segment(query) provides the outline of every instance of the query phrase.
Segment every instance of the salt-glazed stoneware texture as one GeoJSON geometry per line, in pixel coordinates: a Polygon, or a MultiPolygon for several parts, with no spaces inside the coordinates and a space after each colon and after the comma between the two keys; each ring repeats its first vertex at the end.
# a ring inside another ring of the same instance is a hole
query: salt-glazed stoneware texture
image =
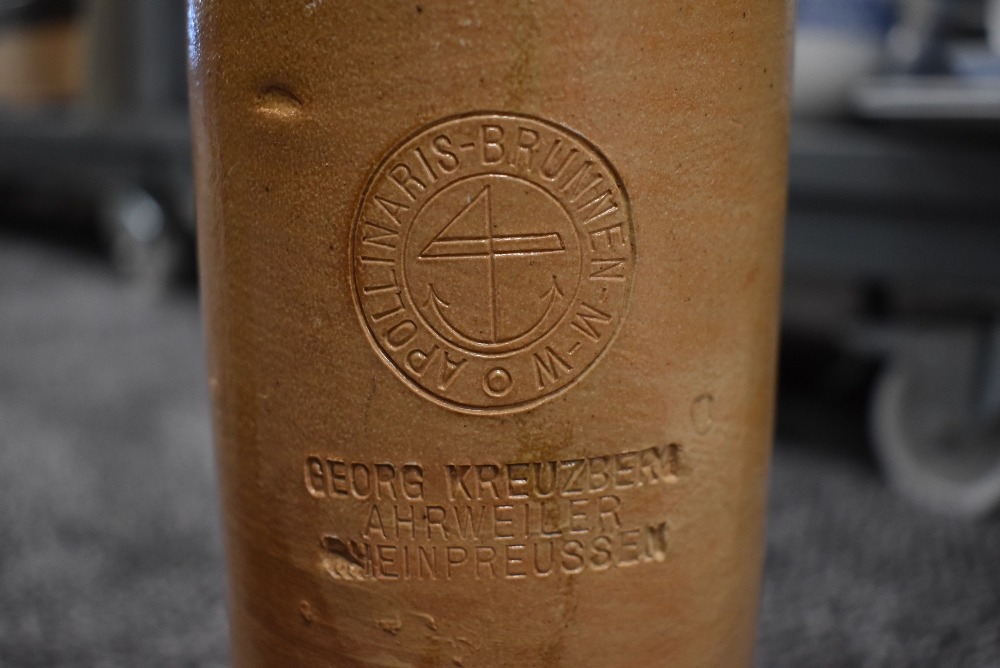
{"type": "Polygon", "coordinates": [[[763,544],[763,521],[772,421],[788,114],[789,10],[782,0],[573,1],[195,0],[189,12],[201,275],[228,554],[233,661],[236,666],[547,667],[747,666],[751,661],[763,544]]]}

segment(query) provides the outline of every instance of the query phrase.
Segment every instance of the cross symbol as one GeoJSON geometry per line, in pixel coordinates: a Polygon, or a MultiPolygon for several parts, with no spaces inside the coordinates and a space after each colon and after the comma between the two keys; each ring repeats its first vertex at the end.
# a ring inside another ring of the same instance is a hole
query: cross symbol
{"type": "Polygon", "coordinates": [[[490,287],[490,306],[492,342],[498,342],[497,304],[498,296],[496,258],[500,256],[523,256],[560,253],[566,250],[562,237],[558,232],[531,234],[509,235],[494,235],[492,209],[489,184],[486,184],[470,202],[463,207],[423,249],[418,257],[424,259],[487,258],[490,287]],[[458,222],[477,213],[480,207],[483,211],[486,232],[486,236],[448,236],[448,230],[458,222]]]}

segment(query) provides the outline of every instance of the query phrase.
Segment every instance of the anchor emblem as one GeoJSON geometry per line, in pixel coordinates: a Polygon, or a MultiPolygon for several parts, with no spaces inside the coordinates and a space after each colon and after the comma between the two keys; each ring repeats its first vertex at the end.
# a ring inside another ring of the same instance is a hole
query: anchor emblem
{"type": "Polygon", "coordinates": [[[560,232],[525,233],[510,235],[495,235],[490,184],[486,184],[445,225],[424,247],[417,257],[424,261],[440,261],[482,258],[487,274],[488,292],[485,296],[488,303],[489,315],[489,336],[485,338],[468,332],[447,317],[446,312],[454,306],[440,295],[431,281],[427,286],[427,297],[423,305],[447,332],[471,345],[487,348],[498,346],[517,346],[518,342],[532,340],[541,328],[545,327],[550,314],[565,295],[554,274],[550,288],[537,297],[543,305],[541,315],[522,331],[502,332],[498,309],[499,293],[497,259],[506,256],[528,257],[566,252],[566,245],[560,232]],[[474,236],[452,232],[454,228],[483,230],[483,234],[474,236]]]}

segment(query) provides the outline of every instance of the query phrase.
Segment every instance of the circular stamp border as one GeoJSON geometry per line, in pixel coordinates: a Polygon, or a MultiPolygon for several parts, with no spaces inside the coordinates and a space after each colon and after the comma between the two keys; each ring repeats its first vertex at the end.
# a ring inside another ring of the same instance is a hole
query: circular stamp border
{"type": "Polygon", "coordinates": [[[505,416],[533,409],[564,394],[589,374],[601,361],[615,342],[628,316],[634,285],[635,274],[638,268],[638,242],[632,210],[631,199],[623,179],[612,161],[591,141],[581,133],[566,126],[534,115],[509,111],[477,110],[447,116],[431,121],[408,133],[389,148],[367,176],[348,230],[348,260],[347,265],[348,281],[355,312],[365,336],[376,354],[392,373],[417,395],[447,410],[471,416],[505,416]],[[603,161],[621,194],[626,210],[626,219],[631,237],[632,274],[627,281],[622,301],[621,314],[606,343],[590,363],[568,383],[550,393],[520,403],[493,407],[472,406],[445,399],[429,391],[403,373],[385,352],[369,327],[360,298],[355,274],[356,230],[363,213],[365,203],[378,175],[394,155],[410,141],[439,125],[476,117],[498,117],[510,119],[522,119],[541,124],[571,136],[592,151],[603,161]]]}

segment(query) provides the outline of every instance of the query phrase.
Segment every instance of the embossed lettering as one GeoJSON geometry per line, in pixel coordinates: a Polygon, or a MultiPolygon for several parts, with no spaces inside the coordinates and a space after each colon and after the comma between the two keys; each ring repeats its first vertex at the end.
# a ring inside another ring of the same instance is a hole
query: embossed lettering
{"type": "Polygon", "coordinates": [[[399,217],[399,212],[409,210],[408,206],[377,194],[372,197],[378,205],[388,216],[393,223],[398,227],[402,226],[402,222],[399,217]]]}
{"type": "Polygon", "coordinates": [[[365,221],[363,225],[363,243],[390,249],[395,249],[398,238],[398,234],[396,230],[374,222],[365,221]]]}
{"type": "Polygon", "coordinates": [[[404,465],[402,470],[403,492],[407,499],[414,500],[419,500],[424,498],[424,473],[422,465],[411,463],[404,465]]]}
{"type": "Polygon", "coordinates": [[[573,367],[562,358],[550,347],[546,346],[542,354],[534,353],[533,356],[537,378],[538,388],[543,389],[548,382],[554,382],[559,379],[560,369],[564,372],[571,371],[573,367]]]}
{"type": "Polygon", "coordinates": [[[461,370],[463,366],[467,363],[467,359],[463,358],[456,360],[452,360],[448,352],[445,351],[443,357],[443,364],[438,383],[439,389],[447,389],[452,383],[457,375],[461,370]]]}
{"type": "Polygon", "coordinates": [[[496,550],[490,546],[476,546],[476,577],[478,578],[480,574],[480,568],[486,565],[490,578],[496,578],[496,573],[493,562],[496,556],[496,550]]]}
{"type": "Polygon", "coordinates": [[[666,522],[662,522],[654,526],[647,526],[647,549],[646,556],[651,560],[661,562],[666,559],[667,543],[667,535],[668,527],[666,522]]]}
{"type": "Polygon", "coordinates": [[[592,491],[602,491],[607,488],[611,481],[611,478],[608,472],[610,457],[606,456],[593,457],[588,460],[589,476],[589,489],[592,491]]]}
{"type": "Polygon", "coordinates": [[[458,156],[449,150],[451,147],[451,141],[447,136],[442,134],[435,137],[432,143],[436,154],[441,156],[437,163],[441,170],[447,173],[453,172],[459,167],[460,163],[458,156]]]}
{"type": "Polygon", "coordinates": [[[553,541],[542,541],[534,543],[534,571],[536,576],[541,577],[545,577],[551,574],[555,567],[555,546],[553,541]],[[545,551],[541,546],[543,543],[548,546],[547,559],[542,559],[541,556],[545,551]],[[548,564],[542,567],[543,560],[548,564]]]}
{"type": "Polygon", "coordinates": [[[562,143],[562,139],[556,138],[549,150],[542,164],[541,171],[542,176],[548,180],[556,180],[571,160],[578,152],[576,148],[572,148],[568,149],[560,161],[558,157],[562,143]]]}
{"type": "Polygon", "coordinates": [[[351,465],[351,492],[354,497],[363,500],[368,498],[372,492],[371,472],[367,465],[362,463],[355,463],[351,465]]]}
{"type": "Polygon", "coordinates": [[[519,127],[517,140],[518,156],[518,162],[523,158],[525,169],[532,170],[532,165],[534,150],[538,143],[540,136],[538,132],[532,129],[524,127],[519,127]]]}
{"type": "Polygon", "coordinates": [[[392,348],[397,349],[407,344],[417,333],[417,325],[411,320],[404,320],[390,328],[387,333],[385,338],[387,344],[392,348]]]}
{"type": "Polygon", "coordinates": [[[618,511],[622,504],[620,497],[613,495],[605,495],[598,498],[598,509],[601,528],[606,530],[621,527],[621,520],[618,511]]]}
{"type": "Polygon", "coordinates": [[[349,495],[349,487],[347,479],[347,470],[346,463],[341,460],[337,460],[327,459],[326,463],[330,474],[330,486],[329,491],[331,496],[345,497],[349,495]]]}
{"type": "Polygon", "coordinates": [[[403,526],[409,526],[410,539],[416,539],[416,535],[415,511],[412,505],[408,506],[409,511],[409,515],[401,515],[400,510],[398,505],[393,505],[393,511],[394,525],[396,529],[396,537],[399,538],[403,535],[403,526]]]}
{"type": "Polygon", "coordinates": [[[394,303],[384,310],[373,315],[372,318],[374,322],[379,322],[404,310],[405,307],[402,301],[400,291],[395,291],[392,295],[394,303]]]}
{"type": "Polygon", "coordinates": [[[466,477],[472,469],[472,465],[447,465],[448,478],[448,496],[449,500],[456,500],[458,494],[468,500],[473,500],[473,495],[466,481],[466,477]]]}
{"type": "Polygon", "coordinates": [[[437,560],[437,546],[432,546],[428,547],[422,546],[418,546],[418,574],[421,578],[426,570],[429,579],[436,579],[435,575],[437,560]]]}
{"type": "Polygon", "coordinates": [[[406,358],[408,367],[419,376],[422,375],[429,365],[432,358],[439,348],[436,344],[428,352],[415,348],[408,353],[406,358]]]}
{"type": "Polygon", "coordinates": [[[579,540],[571,540],[564,543],[562,550],[562,565],[564,572],[572,574],[582,572],[584,568],[583,545],[579,540]]]}
{"type": "Polygon", "coordinates": [[[494,536],[501,539],[514,538],[513,527],[513,506],[508,504],[495,506],[494,511],[494,536]]]}
{"type": "Polygon", "coordinates": [[[588,237],[590,241],[591,250],[597,251],[605,249],[614,251],[616,247],[622,247],[626,246],[624,231],[624,224],[620,222],[602,228],[588,231],[588,237]]]}
{"type": "Polygon", "coordinates": [[[507,464],[507,473],[509,489],[509,498],[516,499],[529,497],[530,483],[529,485],[530,465],[526,463],[507,464]]]}
{"type": "Polygon", "coordinates": [[[618,561],[618,566],[627,566],[639,563],[639,541],[642,531],[641,529],[633,529],[635,530],[622,531],[620,535],[620,555],[618,561]]]}
{"type": "Polygon", "coordinates": [[[395,467],[391,464],[381,463],[375,465],[376,477],[376,496],[379,498],[388,498],[396,501],[398,497],[395,485],[396,477],[396,472],[395,467]]]}
{"type": "Polygon", "coordinates": [[[449,535],[445,522],[447,515],[445,508],[441,506],[434,505],[430,505],[425,508],[425,515],[427,523],[427,533],[428,539],[433,537],[432,531],[435,526],[438,527],[443,538],[447,539],[449,535]]]}
{"type": "Polygon", "coordinates": [[[624,281],[626,277],[624,273],[624,267],[626,262],[626,258],[612,258],[608,259],[591,259],[591,269],[589,277],[592,280],[624,281]]]}
{"type": "Polygon", "coordinates": [[[534,465],[536,485],[536,493],[539,499],[554,496],[557,490],[557,462],[546,462],[542,463],[536,462],[534,465]]]}
{"type": "Polygon", "coordinates": [[[587,516],[587,506],[591,503],[589,499],[584,498],[582,499],[574,499],[569,501],[569,510],[570,518],[569,527],[570,533],[578,534],[581,533],[588,533],[590,529],[589,525],[585,524],[587,516]]]}
{"type": "MultiPolygon", "coordinates": [[[[502,498],[497,486],[497,479],[500,473],[500,468],[494,464],[476,465],[476,468],[480,492],[490,491],[494,499],[498,499],[502,498]]],[[[481,498],[487,498],[484,493],[481,498]]]]}
{"type": "Polygon", "coordinates": [[[417,156],[420,162],[432,183],[437,181],[439,177],[431,165],[419,146],[414,148],[414,152],[417,156]]]}
{"type": "Polygon", "coordinates": [[[524,544],[509,544],[505,546],[505,577],[509,579],[518,579],[527,577],[527,573],[524,570],[524,559],[523,554],[526,547],[524,544]]]}
{"type": "Polygon", "coordinates": [[[348,496],[367,500],[354,530],[357,539],[322,534],[321,563],[328,574],[338,580],[519,579],[550,576],[554,573],[572,575],[667,561],[669,557],[669,524],[665,519],[648,514],[661,503],[633,503],[642,494],[661,494],[684,473],[681,444],[669,443],[614,454],[547,462],[449,464],[437,469],[441,475],[428,477],[419,462],[351,462],[331,456],[310,454],[303,457],[305,491],[313,498],[330,502],[348,496]],[[454,502],[437,501],[447,494],[454,502]]]}
{"type": "Polygon", "coordinates": [[[426,185],[418,178],[414,176],[409,166],[403,163],[397,163],[389,172],[391,179],[402,191],[407,196],[412,200],[416,200],[417,196],[422,191],[426,189],[426,185]]]}
{"type": "Polygon", "coordinates": [[[615,488],[626,488],[636,484],[635,471],[636,473],[636,461],[637,457],[635,452],[630,452],[616,455],[615,459],[616,465],[615,488]]]}
{"type": "Polygon", "coordinates": [[[458,546],[448,546],[447,551],[447,576],[450,580],[453,574],[453,570],[457,568],[466,562],[468,557],[468,552],[466,548],[458,546]]]}
{"type": "Polygon", "coordinates": [[[379,564],[382,577],[393,579],[398,579],[401,575],[395,570],[396,566],[395,560],[396,547],[391,545],[383,545],[379,544],[377,550],[379,560],[379,564]]]}
{"type": "Polygon", "coordinates": [[[465,539],[476,539],[480,538],[483,525],[483,519],[486,513],[486,506],[479,506],[479,513],[477,517],[475,510],[472,506],[452,506],[456,516],[456,525],[459,536],[465,539]]]}
{"type": "Polygon", "coordinates": [[[602,177],[599,174],[595,179],[587,180],[586,175],[593,164],[592,161],[587,160],[582,163],[573,174],[568,177],[558,189],[568,194],[570,203],[574,203],[579,197],[601,181],[602,177]]]}
{"type": "Polygon", "coordinates": [[[604,216],[613,213],[619,209],[617,202],[615,202],[613,192],[609,189],[599,193],[593,198],[577,206],[577,211],[581,213],[589,209],[586,213],[587,217],[582,222],[586,224],[604,216]]]}
{"type": "Polygon", "coordinates": [[[395,269],[388,269],[389,275],[389,282],[384,284],[368,285],[364,286],[363,289],[364,294],[375,294],[390,291],[396,291],[398,294],[398,286],[395,269]]]}
{"type": "Polygon", "coordinates": [[[583,485],[582,475],[585,469],[585,460],[581,459],[560,462],[560,472],[565,474],[561,488],[561,496],[568,496],[585,492],[583,485]]]}
{"type": "Polygon", "coordinates": [[[584,302],[582,302],[571,324],[571,326],[592,341],[596,342],[600,340],[603,332],[595,325],[609,325],[612,321],[612,316],[584,302]]]}
{"type": "Polygon", "coordinates": [[[369,513],[368,519],[363,534],[366,538],[371,536],[373,532],[378,532],[382,538],[388,538],[381,515],[378,505],[373,504],[369,513]]]}
{"type": "Polygon", "coordinates": [[[605,570],[611,566],[613,555],[611,550],[612,544],[611,537],[602,535],[595,538],[592,543],[591,566],[596,570],[605,570]]]}
{"type": "Polygon", "coordinates": [[[306,459],[305,476],[305,480],[306,488],[310,495],[317,498],[326,498],[326,477],[322,461],[317,457],[311,456],[306,459]]]}
{"type": "Polygon", "coordinates": [[[482,125],[482,138],[483,144],[482,157],[482,161],[484,165],[497,164],[503,160],[505,153],[503,144],[504,132],[503,127],[496,125],[482,125]]]}

